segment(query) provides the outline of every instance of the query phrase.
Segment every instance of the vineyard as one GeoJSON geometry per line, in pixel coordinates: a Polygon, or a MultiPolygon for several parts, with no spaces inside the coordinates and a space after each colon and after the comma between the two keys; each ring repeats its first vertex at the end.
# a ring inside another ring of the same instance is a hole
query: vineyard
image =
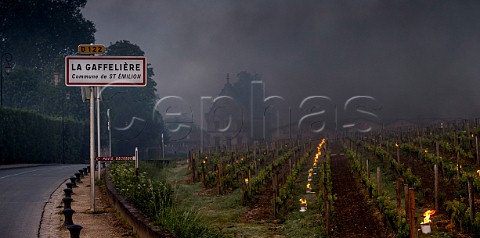
{"type": "MultiPolygon", "coordinates": [[[[307,142],[293,141],[276,142],[263,145],[228,150],[217,148],[201,152],[192,150],[187,160],[181,160],[161,168],[145,163],[141,164],[142,176],[148,177],[147,181],[158,180],[164,188],[159,190],[168,195],[168,199],[155,199],[162,202],[144,209],[153,217],[164,217],[157,223],[169,230],[175,230],[167,224],[172,219],[165,215],[165,209],[158,208],[159,204],[168,204],[176,210],[177,216],[190,217],[189,224],[202,224],[191,233],[182,231],[181,221],[172,225],[182,237],[198,237],[200,232],[205,237],[380,237],[477,237],[480,231],[480,213],[474,210],[480,201],[476,198],[480,192],[478,146],[478,126],[470,127],[468,121],[460,124],[446,124],[439,128],[408,128],[365,134],[344,134],[337,139],[321,139],[307,142]]],[[[114,180],[127,197],[129,193],[125,187],[126,175],[122,174],[114,180]]],[[[129,196],[139,201],[140,206],[145,206],[145,195],[129,196]]],[[[147,182],[146,187],[152,187],[153,182],[147,182]]]]}

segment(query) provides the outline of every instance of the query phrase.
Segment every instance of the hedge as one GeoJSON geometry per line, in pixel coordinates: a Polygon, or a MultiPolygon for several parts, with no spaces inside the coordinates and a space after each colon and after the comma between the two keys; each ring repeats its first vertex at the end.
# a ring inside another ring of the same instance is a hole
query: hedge
{"type": "MultiPolygon", "coordinates": [[[[29,163],[61,163],[63,151],[62,144],[62,118],[46,116],[35,112],[21,109],[2,107],[0,110],[0,164],[29,163]]],[[[69,118],[65,118],[65,140],[64,145],[65,159],[65,163],[79,163],[84,161],[88,156],[88,125],[83,122],[73,120],[69,118]]]]}

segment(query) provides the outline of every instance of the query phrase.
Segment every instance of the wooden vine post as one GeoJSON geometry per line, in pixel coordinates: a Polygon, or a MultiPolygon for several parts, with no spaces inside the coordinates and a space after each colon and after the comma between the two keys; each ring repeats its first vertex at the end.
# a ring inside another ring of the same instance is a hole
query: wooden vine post
{"type": "Polygon", "coordinates": [[[278,195],[278,172],[275,167],[273,174],[273,178],[272,185],[274,191],[273,192],[273,214],[276,219],[277,217],[277,199],[276,199],[278,195]]]}
{"type": "Polygon", "coordinates": [[[469,198],[470,216],[470,226],[472,229],[472,234],[475,234],[475,229],[474,225],[475,219],[475,210],[474,199],[473,182],[473,178],[472,176],[468,176],[467,181],[469,198]]]}
{"type": "Polygon", "coordinates": [[[410,215],[409,214],[410,211],[409,206],[410,208],[409,203],[409,191],[408,184],[404,184],[404,194],[405,212],[407,221],[411,220],[410,219],[410,215]]]}
{"type": "Polygon", "coordinates": [[[366,166],[367,178],[370,179],[370,175],[369,164],[369,160],[367,157],[366,162],[366,166]]]}
{"type": "Polygon", "coordinates": [[[401,183],[401,179],[399,178],[397,178],[396,183],[396,194],[397,216],[400,221],[402,209],[401,202],[402,188],[401,183]]]}
{"type": "Polygon", "coordinates": [[[459,155],[459,151],[457,151],[456,157],[457,165],[456,163],[457,169],[457,179],[461,178],[460,177],[460,169],[459,158],[460,160],[459,155]]]}
{"type": "Polygon", "coordinates": [[[377,167],[377,197],[381,196],[381,174],[380,167],[377,167]]]}
{"type": "Polygon", "coordinates": [[[219,160],[217,166],[217,177],[218,193],[219,195],[223,194],[222,189],[222,164],[221,160],[219,160]]]}
{"type": "Polygon", "coordinates": [[[396,146],[397,163],[400,164],[400,149],[398,143],[396,146]]]}
{"type": "Polygon", "coordinates": [[[476,163],[478,166],[480,162],[479,159],[479,154],[478,141],[478,137],[479,136],[475,135],[475,141],[476,157],[476,163]]]}
{"type": "Polygon", "coordinates": [[[415,217],[415,201],[414,192],[414,188],[409,188],[409,208],[410,226],[410,238],[415,238],[416,236],[415,217]]]}
{"type": "Polygon", "coordinates": [[[454,132],[454,145],[456,148],[457,144],[457,134],[455,130],[454,132]]]}
{"type": "Polygon", "coordinates": [[[326,165],[326,161],[324,161],[323,172],[323,193],[324,205],[325,209],[326,229],[327,237],[329,237],[330,225],[330,208],[328,198],[327,176],[326,165]]]}
{"type": "Polygon", "coordinates": [[[195,178],[196,170],[195,171],[196,166],[195,161],[195,157],[193,151],[191,151],[192,152],[189,152],[191,161],[190,159],[191,175],[191,179],[193,183],[195,182],[195,178]]]}
{"type": "Polygon", "coordinates": [[[436,164],[434,164],[434,209],[437,210],[438,210],[438,197],[439,199],[438,192],[438,165],[436,164]]]}
{"type": "Polygon", "coordinates": [[[467,136],[467,141],[466,139],[467,146],[465,147],[470,147],[471,143],[470,136],[470,129],[469,122],[470,121],[466,120],[466,126],[467,136]]]}
{"type": "Polygon", "coordinates": [[[420,157],[418,158],[421,162],[423,157],[423,155],[422,157],[423,153],[423,149],[422,138],[419,133],[419,148],[420,148],[418,156],[420,157]]]}
{"type": "Polygon", "coordinates": [[[201,176],[202,182],[202,187],[205,188],[205,170],[206,160],[204,160],[201,162],[202,166],[201,176]]]}

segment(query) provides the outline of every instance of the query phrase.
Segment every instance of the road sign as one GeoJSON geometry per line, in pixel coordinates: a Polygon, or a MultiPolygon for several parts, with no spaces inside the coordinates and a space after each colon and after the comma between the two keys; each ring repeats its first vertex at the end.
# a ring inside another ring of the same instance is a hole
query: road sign
{"type": "Polygon", "coordinates": [[[135,156],[111,156],[109,157],[98,157],[97,156],[96,161],[124,161],[135,160],[135,156]]]}
{"type": "Polygon", "coordinates": [[[147,61],[145,57],[129,56],[124,57],[106,56],[67,56],[65,59],[65,64],[66,86],[118,86],[141,87],[146,86],[147,68],[147,61]]]}
{"type": "Polygon", "coordinates": [[[80,44],[82,45],[78,45],[78,53],[81,54],[90,54],[88,55],[97,54],[105,54],[105,46],[103,45],[98,45],[80,44]]]}

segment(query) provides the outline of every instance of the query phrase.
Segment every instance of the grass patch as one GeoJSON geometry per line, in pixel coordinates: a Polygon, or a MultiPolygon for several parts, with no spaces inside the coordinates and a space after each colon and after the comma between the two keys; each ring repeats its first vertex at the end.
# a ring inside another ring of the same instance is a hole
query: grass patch
{"type": "Polygon", "coordinates": [[[174,185],[175,194],[174,195],[179,207],[197,212],[198,219],[209,226],[219,230],[231,230],[230,228],[236,224],[240,215],[246,212],[246,207],[241,205],[241,191],[237,189],[230,193],[223,195],[217,195],[216,189],[204,191],[201,183],[196,183],[186,182],[185,180],[189,173],[188,170],[188,165],[184,162],[180,162],[175,166],[170,166],[164,169],[161,173],[168,178],[169,182],[174,185]]]}
{"type": "MultiPolygon", "coordinates": [[[[111,174],[112,180],[115,185],[117,190],[131,202],[135,205],[135,207],[151,218],[155,224],[168,230],[172,233],[180,237],[222,237],[219,232],[200,221],[195,210],[189,210],[182,206],[174,199],[173,194],[172,186],[164,180],[159,180],[160,176],[155,173],[151,175],[146,172],[141,170],[138,176],[135,176],[135,170],[130,161],[123,163],[116,163],[111,165],[111,174]],[[157,179],[152,179],[153,176],[157,179]]],[[[148,167],[148,164],[142,165],[148,167]]]]}

